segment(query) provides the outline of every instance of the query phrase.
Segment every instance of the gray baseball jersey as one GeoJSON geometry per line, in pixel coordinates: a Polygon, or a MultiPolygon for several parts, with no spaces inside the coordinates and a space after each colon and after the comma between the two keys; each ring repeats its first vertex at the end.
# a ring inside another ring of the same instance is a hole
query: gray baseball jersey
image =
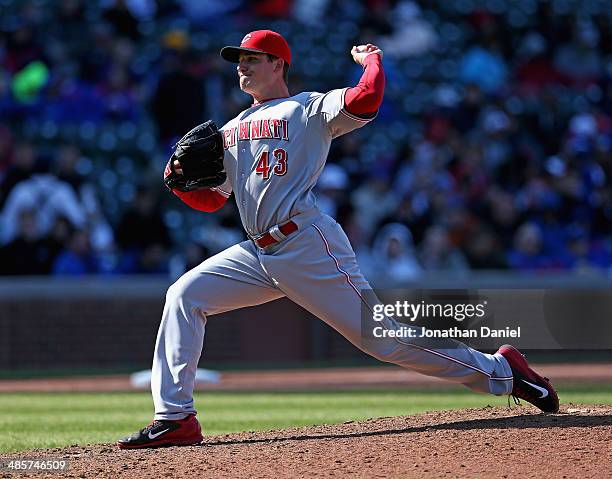
{"type": "Polygon", "coordinates": [[[312,190],[324,166],[332,139],[358,128],[369,121],[352,115],[343,109],[345,89],[336,89],[324,94],[311,92],[304,92],[289,98],[276,99],[251,107],[223,126],[222,131],[226,153],[224,162],[228,176],[227,182],[218,189],[228,195],[233,190],[245,230],[251,236],[256,236],[267,231],[273,226],[299,214],[315,210],[316,204],[312,190]]]}
{"type": "MultiPolygon", "coordinates": [[[[290,219],[298,225],[297,231],[267,248],[258,248],[252,240],[246,240],[208,259],[184,275],[169,288],[154,352],[152,387],[156,419],[179,419],[196,412],[193,400],[195,374],[203,345],[205,329],[209,317],[219,313],[287,297],[323,320],[359,348],[378,359],[433,376],[442,377],[476,390],[501,395],[512,391],[512,373],[506,360],[500,354],[490,355],[440,340],[435,348],[416,339],[403,339],[390,335],[375,341],[363,341],[361,327],[362,308],[372,309],[377,300],[360,271],[348,239],[337,222],[318,211],[312,190],[323,168],[332,139],[364,125],[369,121],[349,114],[344,108],[344,88],[323,94],[306,92],[287,98],[272,100],[248,108],[223,127],[227,181],[215,190],[227,197],[234,193],[244,227],[251,237],[259,235],[290,219]]],[[[392,318],[385,318],[381,324],[388,329],[400,328],[392,318]]]]}

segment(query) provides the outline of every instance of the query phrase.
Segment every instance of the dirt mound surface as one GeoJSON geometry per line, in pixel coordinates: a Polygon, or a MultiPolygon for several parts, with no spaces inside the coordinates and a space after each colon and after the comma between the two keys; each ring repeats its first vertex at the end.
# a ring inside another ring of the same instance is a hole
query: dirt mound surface
{"type": "MultiPolygon", "coordinates": [[[[612,406],[573,406],[564,406],[559,414],[541,415],[533,407],[470,409],[429,413],[412,416],[371,419],[367,421],[260,432],[253,432],[207,437],[201,446],[124,451],[112,445],[80,446],[0,456],[3,460],[12,457],[42,456],[69,459],[69,469],[62,477],[92,477],[105,478],[128,477],[193,477],[208,478],[231,477],[275,478],[294,477],[362,477],[367,478],[412,477],[540,477],[544,478],[583,477],[608,477],[612,468],[612,406]]],[[[0,477],[28,477],[22,473],[13,476],[0,472],[0,477]]],[[[30,477],[44,477],[38,474],[30,477]]]]}

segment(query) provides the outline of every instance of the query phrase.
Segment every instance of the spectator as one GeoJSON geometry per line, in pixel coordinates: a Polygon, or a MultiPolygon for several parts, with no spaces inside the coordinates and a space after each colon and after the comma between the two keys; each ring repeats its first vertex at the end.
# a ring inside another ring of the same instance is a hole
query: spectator
{"type": "Polygon", "coordinates": [[[483,145],[483,160],[485,164],[484,170],[492,172],[496,176],[499,169],[511,160],[514,152],[512,147],[511,136],[513,128],[512,121],[505,111],[498,109],[490,109],[483,113],[481,120],[482,125],[480,129],[484,132],[483,145]]]}
{"type": "Polygon", "coordinates": [[[198,228],[193,236],[194,240],[205,244],[212,253],[217,253],[246,238],[240,223],[239,214],[235,205],[228,202],[216,213],[217,217],[215,221],[205,227],[198,228]]]}
{"type": "Polygon", "coordinates": [[[55,164],[55,173],[58,179],[70,185],[85,213],[87,226],[90,233],[90,241],[93,248],[97,253],[110,252],[114,247],[114,233],[104,214],[95,186],[85,177],[77,171],[77,166],[82,159],[80,148],[73,144],[63,144],[58,149],[55,164]]]}
{"type": "Polygon", "coordinates": [[[503,246],[506,251],[512,246],[513,238],[520,221],[521,217],[520,213],[517,208],[513,197],[505,191],[495,188],[491,188],[487,195],[484,207],[484,213],[483,215],[486,220],[495,230],[501,236],[503,246]]]}
{"type": "Polygon", "coordinates": [[[138,41],[140,38],[139,25],[137,20],[129,9],[125,0],[115,0],[112,5],[104,11],[103,18],[113,25],[115,32],[120,36],[126,37],[134,41],[138,41]]]}
{"type": "MultiPolygon", "coordinates": [[[[170,143],[203,120],[211,117],[219,124],[250,105],[229,80],[236,73],[220,63],[217,50],[227,36],[238,36],[253,17],[278,18],[297,55],[290,74],[292,93],[306,75],[320,91],[362,75],[340,51],[355,33],[384,39],[387,85],[378,120],[359,133],[334,141],[327,170],[343,173],[321,177],[318,187],[318,205],[341,221],[357,252],[366,256],[372,242],[387,224],[400,223],[409,229],[420,252],[448,242],[445,248],[464,253],[470,268],[558,268],[602,271],[609,260],[612,214],[612,78],[606,63],[612,52],[609,14],[585,9],[560,14],[555,2],[536,2],[537,11],[526,16],[522,2],[506,2],[497,14],[466,1],[456,8],[432,2],[401,1],[333,2],[327,0],[267,1],[256,5],[239,0],[205,2],[190,0],[108,0],[103,3],[62,0],[53,9],[46,3],[3,2],[2,17],[6,28],[0,42],[0,244],[22,238],[20,214],[36,209],[36,238],[48,246],[51,258],[68,243],[66,228],[87,231],[94,254],[107,259],[104,271],[112,270],[114,254],[121,256],[123,271],[166,271],[167,255],[173,245],[169,237],[140,246],[124,241],[117,252],[108,217],[123,235],[132,228],[124,222],[135,184],[119,159],[124,154],[143,171],[152,164],[157,171],[170,143]],[[55,156],[54,175],[40,169],[39,156],[55,156]],[[312,30],[308,37],[290,21],[292,17],[312,30]],[[528,252],[534,237],[542,250],[534,255],[528,252]],[[572,234],[577,224],[584,235],[572,234]]],[[[184,240],[201,242],[211,254],[245,235],[231,207],[207,217],[184,211],[167,219],[184,223],[184,240]]],[[[437,252],[423,265],[427,270],[447,266],[437,252]]],[[[155,211],[160,227],[162,210],[155,211]]]]}
{"type": "Polygon", "coordinates": [[[100,272],[98,259],[92,250],[89,240],[89,234],[87,231],[78,229],[73,231],[71,236],[64,250],[60,252],[54,262],[52,273],[57,276],[61,275],[80,276],[90,274],[95,274],[100,272]]]}
{"type": "Polygon", "coordinates": [[[391,35],[381,38],[378,43],[385,53],[385,55],[400,58],[424,55],[434,48],[437,42],[437,35],[430,23],[423,19],[420,8],[415,2],[407,0],[401,0],[395,7],[391,14],[393,21],[393,32],[391,35]]]}
{"type": "Polygon", "coordinates": [[[0,208],[3,207],[9,195],[17,184],[27,179],[33,174],[37,158],[37,151],[31,143],[21,142],[16,145],[15,152],[11,163],[2,179],[0,186],[0,208]]]}
{"type": "Polygon", "coordinates": [[[190,61],[186,52],[167,51],[163,56],[162,67],[162,73],[156,90],[152,98],[151,107],[158,129],[159,137],[162,145],[166,145],[170,142],[180,137],[195,126],[203,121],[205,108],[204,101],[204,80],[189,70],[190,61]]]}
{"type": "Polygon", "coordinates": [[[608,271],[612,264],[612,254],[611,245],[601,240],[593,240],[590,238],[587,230],[578,224],[574,224],[568,228],[567,241],[568,251],[571,257],[571,268],[581,273],[598,271],[608,271]]]}
{"type": "Polygon", "coordinates": [[[86,213],[70,185],[60,180],[50,172],[48,167],[42,161],[31,177],[20,182],[14,187],[6,200],[4,207],[0,216],[1,233],[0,243],[5,244],[13,240],[17,233],[16,227],[18,223],[17,218],[23,210],[36,210],[38,230],[41,235],[46,235],[51,229],[57,217],[62,216],[68,219],[75,228],[84,228],[86,221],[86,213]]]}
{"type": "Polygon", "coordinates": [[[438,225],[432,225],[426,232],[423,242],[420,246],[419,258],[424,270],[431,271],[439,270],[443,271],[462,272],[466,271],[470,268],[462,252],[452,244],[446,229],[438,225]]]}
{"type": "Polygon", "coordinates": [[[460,71],[460,76],[464,83],[468,84],[473,83],[479,86],[484,92],[491,93],[499,93],[506,84],[508,76],[508,68],[504,60],[500,50],[500,46],[493,41],[489,46],[477,45],[472,46],[465,54],[461,60],[460,71]]]}
{"type": "Polygon", "coordinates": [[[194,241],[190,241],[185,246],[182,254],[178,254],[172,257],[170,264],[170,271],[172,278],[178,279],[181,276],[201,263],[210,256],[210,252],[206,246],[200,243],[194,241]]]}
{"type": "Polygon", "coordinates": [[[366,180],[361,187],[354,191],[351,199],[358,213],[357,221],[358,221],[361,229],[366,232],[372,232],[375,226],[397,206],[397,199],[390,188],[387,176],[382,172],[378,171],[374,171],[371,177],[366,180]]]}
{"type": "Polygon", "coordinates": [[[140,186],[136,194],[132,207],[125,212],[120,221],[117,228],[116,239],[123,252],[119,268],[121,273],[161,273],[168,272],[167,256],[172,244],[167,226],[164,222],[156,194],[151,188],[140,186]]]}
{"type": "Polygon", "coordinates": [[[603,63],[601,56],[597,50],[597,46],[599,41],[599,35],[592,22],[578,22],[575,27],[573,41],[561,45],[557,51],[554,60],[555,65],[558,70],[578,84],[585,85],[598,79],[602,73],[603,63]]]}
{"type": "Polygon", "coordinates": [[[16,219],[17,223],[15,236],[11,241],[0,248],[0,274],[7,275],[43,275],[49,273],[52,260],[52,252],[47,244],[42,239],[38,228],[36,210],[23,209],[19,213],[16,219]]]}
{"type": "MultiPolygon", "coordinates": [[[[14,147],[13,142],[13,136],[11,130],[5,125],[0,125],[0,179],[0,188],[3,188],[4,182],[4,175],[7,169],[9,169],[14,163],[13,151],[14,147]]],[[[0,209],[2,204],[3,193],[0,193],[0,209]]],[[[0,93],[2,88],[0,85],[0,93]]]]}
{"type": "Polygon", "coordinates": [[[556,84],[566,84],[568,79],[557,70],[548,54],[548,46],[543,35],[537,32],[533,31],[525,35],[522,40],[517,53],[517,60],[516,75],[519,86],[524,90],[526,94],[538,93],[545,87],[556,84]]]}
{"type": "Polygon", "coordinates": [[[316,25],[322,23],[325,19],[326,10],[329,6],[330,0],[294,0],[293,4],[293,18],[303,25],[316,25]]]}
{"type": "Polygon", "coordinates": [[[452,115],[454,127],[461,133],[466,134],[472,132],[476,126],[485,100],[484,101],[483,92],[477,83],[468,83],[465,87],[464,96],[457,109],[452,115]]]}
{"type": "Polygon", "coordinates": [[[398,223],[391,223],[382,227],[375,238],[369,260],[369,265],[365,264],[364,273],[375,282],[379,279],[399,283],[413,280],[419,277],[422,270],[416,257],[416,251],[413,242],[412,235],[407,227],[398,223]]]}
{"type": "Polygon", "coordinates": [[[55,31],[49,32],[56,38],[60,37],[59,33],[61,32],[61,37],[69,47],[75,49],[70,53],[74,53],[78,50],[87,49],[83,41],[83,27],[87,22],[85,7],[83,0],[60,0],[57,10],[56,17],[50,26],[55,31]]]}
{"type": "Polygon", "coordinates": [[[317,206],[322,212],[336,218],[338,207],[341,204],[347,188],[349,185],[349,180],[348,176],[342,167],[336,164],[328,163],[321,174],[317,183],[316,196],[317,194],[317,206]]]}
{"type": "Polygon", "coordinates": [[[539,227],[533,223],[524,223],[516,232],[514,240],[514,249],[509,252],[508,257],[508,262],[513,269],[520,270],[539,270],[552,269],[556,266],[553,260],[547,256],[543,248],[543,242],[542,233],[539,227]]]}
{"type": "Polygon", "coordinates": [[[18,20],[16,29],[8,34],[7,50],[3,61],[4,65],[9,72],[13,74],[17,73],[31,63],[43,58],[43,49],[35,34],[33,27],[26,22],[18,20]]]}
{"type": "Polygon", "coordinates": [[[62,216],[58,216],[55,221],[51,230],[44,240],[50,252],[49,256],[50,260],[49,268],[49,272],[51,272],[53,264],[58,256],[69,243],[75,229],[72,225],[69,220],[62,216]]]}
{"type": "Polygon", "coordinates": [[[116,121],[134,121],[138,120],[140,113],[140,106],[134,90],[130,82],[128,72],[120,66],[114,65],[110,70],[108,77],[108,81],[100,87],[100,94],[106,98],[105,113],[105,118],[116,121]]]}
{"type": "Polygon", "coordinates": [[[508,264],[506,260],[501,242],[496,234],[486,226],[482,225],[473,232],[471,237],[465,243],[464,249],[467,260],[471,269],[480,270],[484,269],[493,270],[504,270],[508,268],[508,264]]]}

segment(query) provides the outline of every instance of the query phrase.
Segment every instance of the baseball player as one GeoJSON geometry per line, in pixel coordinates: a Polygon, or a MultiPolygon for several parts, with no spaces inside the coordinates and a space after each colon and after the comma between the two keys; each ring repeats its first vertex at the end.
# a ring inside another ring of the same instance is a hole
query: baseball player
{"type": "MultiPolygon", "coordinates": [[[[361,307],[372,308],[376,298],[363,292],[371,289],[360,271],[348,239],[338,222],[318,210],[312,190],[324,166],[332,140],[363,126],[374,119],[383,98],[385,79],[381,60],[384,53],[373,44],[354,46],[350,52],[354,61],[363,67],[362,77],[356,87],[331,90],[327,93],[303,92],[290,97],[287,85],[287,73],[292,60],[289,45],[280,34],[266,29],[247,33],[239,46],[224,47],[219,54],[226,60],[236,64],[240,88],[253,97],[253,104],[221,128],[226,181],[217,187],[202,188],[187,192],[173,190],[186,204],[200,211],[211,212],[220,208],[233,192],[248,239],[208,259],[184,275],[169,288],[155,347],[151,383],[155,414],[151,424],[118,442],[119,448],[142,448],[166,445],[191,445],[202,441],[201,429],[196,417],[193,396],[196,369],[202,350],[207,320],[213,315],[286,297],[303,307],[330,325],[355,345],[374,357],[428,375],[448,379],[477,391],[526,399],[545,412],[556,412],[559,408],[557,394],[549,382],[530,368],[522,355],[512,346],[502,346],[495,355],[485,354],[467,347],[449,347],[442,342],[435,348],[414,340],[389,337],[366,342],[361,340],[361,307]]],[[[181,161],[172,158],[165,174],[182,174],[181,161]]],[[[382,323],[387,330],[400,327],[392,318],[385,318],[382,323]]]]}

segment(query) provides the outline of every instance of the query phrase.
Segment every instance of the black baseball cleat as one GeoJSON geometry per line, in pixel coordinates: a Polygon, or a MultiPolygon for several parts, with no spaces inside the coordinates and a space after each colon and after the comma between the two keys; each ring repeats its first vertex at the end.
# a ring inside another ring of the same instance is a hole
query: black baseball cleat
{"type": "Polygon", "coordinates": [[[515,399],[518,398],[526,400],[544,412],[555,413],[559,411],[559,401],[557,393],[550,383],[548,378],[543,377],[530,368],[525,358],[519,350],[510,345],[502,345],[497,352],[503,356],[508,362],[511,368],[513,375],[513,389],[511,394],[515,399]]]}
{"type": "Polygon", "coordinates": [[[119,440],[117,444],[119,448],[124,449],[150,448],[166,446],[182,446],[193,445],[201,443],[203,439],[200,425],[193,413],[181,420],[155,420],[150,424],[141,430],[131,435],[119,440]]]}

